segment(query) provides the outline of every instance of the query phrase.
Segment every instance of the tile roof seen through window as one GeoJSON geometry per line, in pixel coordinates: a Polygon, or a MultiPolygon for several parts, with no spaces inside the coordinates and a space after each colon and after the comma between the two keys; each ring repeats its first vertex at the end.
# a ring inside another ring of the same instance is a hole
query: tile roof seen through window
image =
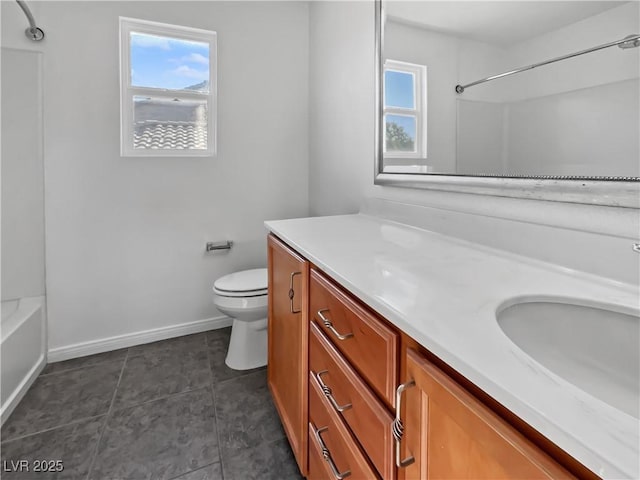
{"type": "Polygon", "coordinates": [[[134,148],[139,149],[207,150],[207,118],[206,103],[198,100],[193,100],[140,97],[134,97],[134,148]]]}

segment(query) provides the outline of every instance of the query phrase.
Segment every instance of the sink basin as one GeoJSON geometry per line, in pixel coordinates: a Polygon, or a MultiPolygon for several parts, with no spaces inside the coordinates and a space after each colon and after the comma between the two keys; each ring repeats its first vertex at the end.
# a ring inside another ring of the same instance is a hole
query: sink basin
{"type": "Polygon", "coordinates": [[[640,318],[637,313],[622,313],[602,307],[587,306],[543,300],[517,303],[497,311],[497,321],[504,333],[522,350],[549,370],[591,395],[622,411],[639,419],[640,401],[640,318]]]}

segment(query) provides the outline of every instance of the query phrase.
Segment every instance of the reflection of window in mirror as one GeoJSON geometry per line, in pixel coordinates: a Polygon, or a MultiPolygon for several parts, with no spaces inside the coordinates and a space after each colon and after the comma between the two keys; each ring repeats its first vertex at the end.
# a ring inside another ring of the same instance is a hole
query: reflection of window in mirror
{"type": "Polygon", "coordinates": [[[425,159],[427,155],[426,100],[426,66],[393,60],[386,60],[384,66],[384,113],[385,135],[384,150],[385,158],[420,159],[425,159]]]}

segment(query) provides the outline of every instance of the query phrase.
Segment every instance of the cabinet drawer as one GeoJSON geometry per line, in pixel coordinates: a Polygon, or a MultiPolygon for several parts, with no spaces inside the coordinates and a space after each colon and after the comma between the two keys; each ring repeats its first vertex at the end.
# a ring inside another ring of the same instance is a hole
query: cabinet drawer
{"type": "Polygon", "coordinates": [[[341,352],[377,393],[393,407],[395,388],[397,384],[397,359],[399,336],[316,271],[312,270],[310,284],[310,315],[341,352]]]}
{"type": "Polygon", "coordinates": [[[363,381],[324,335],[313,321],[310,325],[309,351],[310,381],[323,391],[331,407],[347,425],[353,433],[377,470],[386,479],[393,479],[395,475],[395,467],[393,457],[392,416],[363,381]]]}
{"type": "MultiPolygon", "coordinates": [[[[349,472],[348,476],[355,479],[375,479],[379,478],[374,469],[371,467],[350,433],[326,399],[315,378],[310,375],[309,394],[309,442],[315,452],[320,452],[320,456],[325,472],[325,478],[338,478],[349,472]],[[323,446],[326,450],[328,457],[324,458],[322,451],[323,446]]],[[[319,470],[316,466],[315,470],[319,470]]]]}
{"type": "Polygon", "coordinates": [[[308,458],[307,480],[325,480],[336,477],[331,476],[327,470],[329,468],[324,459],[321,450],[313,436],[313,430],[309,427],[309,434],[308,443],[309,447],[308,458]]]}

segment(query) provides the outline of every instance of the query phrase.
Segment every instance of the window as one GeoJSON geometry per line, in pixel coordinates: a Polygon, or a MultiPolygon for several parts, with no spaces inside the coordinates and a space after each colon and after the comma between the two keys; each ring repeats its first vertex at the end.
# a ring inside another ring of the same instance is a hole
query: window
{"type": "Polygon", "coordinates": [[[385,133],[384,152],[386,158],[423,159],[427,157],[426,140],[427,135],[426,120],[426,66],[386,59],[384,69],[384,115],[385,133]]]}
{"type": "Polygon", "coordinates": [[[121,156],[213,156],[216,151],[216,32],[120,17],[121,136],[121,156]]]}

